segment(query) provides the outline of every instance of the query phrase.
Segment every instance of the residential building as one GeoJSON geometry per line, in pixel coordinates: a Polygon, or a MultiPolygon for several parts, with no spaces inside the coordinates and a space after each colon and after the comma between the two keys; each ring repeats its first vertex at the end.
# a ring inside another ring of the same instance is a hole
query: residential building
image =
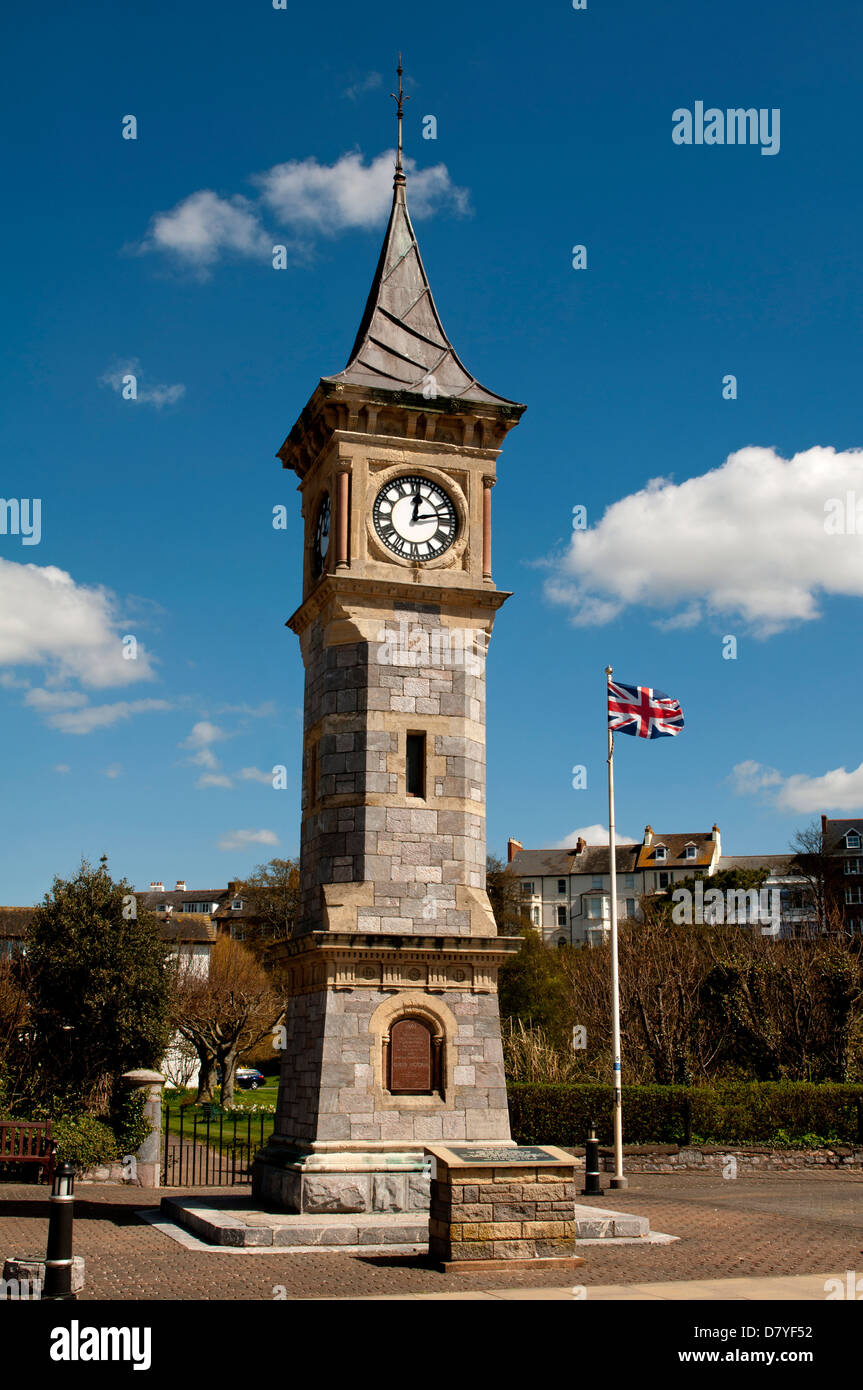
{"type": "MultiPolygon", "coordinates": [[[[519,878],[525,909],[547,945],[593,945],[603,941],[610,926],[610,854],[608,846],[588,846],[581,837],[572,849],[525,850],[517,839],[508,841],[508,862],[519,878]]],[[[710,832],[656,834],[648,824],[641,844],[616,844],[615,857],[618,920],[640,916],[640,898],[658,892],[698,872],[706,876],[713,873],[721,853],[720,830],[715,824],[710,832]]]]}
{"type": "Polygon", "coordinates": [[[855,819],[829,819],[822,814],[821,822],[822,854],[836,861],[836,873],[833,879],[833,887],[844,915],[846,931],[851,935],[863,933],[863,817],[855,819]]]}

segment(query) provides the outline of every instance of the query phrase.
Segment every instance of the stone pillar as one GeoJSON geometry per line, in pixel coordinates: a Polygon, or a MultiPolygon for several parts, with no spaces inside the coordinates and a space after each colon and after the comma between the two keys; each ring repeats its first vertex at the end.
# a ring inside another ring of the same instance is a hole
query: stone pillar
{"type": "Polygon", "coordinates": [[[347,565],[349,557],[348,551],[349,545],[349,472],[346,466],[339,469],[337,485],[336,522],[336,566],[342,566],[347,565]]]}
{"type": "Polygon", "coordinates": [[[491,579],[491,490],[495,483],[495,479],[486,475],[483,479],[483,520],[482,543],[482,571],[484,579],[491,579]]]}
{"type": "Polygon", "coordinates": [[[146,1188],[156,1188],[160,1186],[161,1153],[161,1125],[162,1089],[166,1081],[160,1073],[146,1069],[136,1069],[123,1074],[122,1081],[134,1092],[145,1092],[146,1098],[143,1112],[151,1127],[150,1133],[136,1153],[137,1179],[139,1185],[146,1188]]]}

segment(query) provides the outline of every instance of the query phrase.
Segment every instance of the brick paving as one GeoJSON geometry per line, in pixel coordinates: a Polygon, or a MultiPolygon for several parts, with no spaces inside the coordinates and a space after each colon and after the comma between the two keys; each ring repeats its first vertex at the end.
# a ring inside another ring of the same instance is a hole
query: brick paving
{"type": "MultiPolygon", "coordinates": [[[[681,1237],[669,1245],[584,1246],[587,1263],[573,1275],[573,1282],[594,1286],[810,1274],[863,1269],[863,1174],[840,1172],[752,1174],[730,1181],[702,1174],[638,1175],[628,1190],[584,1201],[650,1217],[651,1229],[681,1237]]],[[[560,1272],[457,1276],[439,1274],[422,1257],[348,1254],[226,1254],[186,1249],[135,1215],[136,1209],[158,1209],[160,1195],[123,1186],[79,1186],[76,1203],[75,1252],[86,1257],[86,1300],[273,1300],[275,1288],[282,1285],[288,1298],[360,1298],[560,1287],[560,1272]]],[[[44,1252],[48,1210],[46,1188],[30,1184],[0,1184],[0,1258],[44,1252]]],[[[194,1195],[248,1196],[248,1188],[194,1189],[194,1195]]]]}

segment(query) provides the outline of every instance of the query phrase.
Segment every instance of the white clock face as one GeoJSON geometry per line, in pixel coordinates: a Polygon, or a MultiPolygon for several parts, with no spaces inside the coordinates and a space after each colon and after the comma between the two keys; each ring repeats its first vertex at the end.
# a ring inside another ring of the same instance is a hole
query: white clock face
{"type": "Polygon", "coordinates": [[[444,489],[436,483],[417,475],[408,475],[393,480],[382,487],[374,503],[373,519],[376,532],[381,540],[395,555],[421,563],[437,558],[452,545],[457,535],[458,525],[455,505],[444,489]]]}

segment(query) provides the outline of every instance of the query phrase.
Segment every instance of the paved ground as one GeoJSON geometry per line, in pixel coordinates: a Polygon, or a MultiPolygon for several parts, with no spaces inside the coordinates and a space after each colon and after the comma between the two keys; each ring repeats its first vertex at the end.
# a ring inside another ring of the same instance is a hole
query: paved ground
{"type": "MultiPolygon", "coordinates": [[[[706,1286],[700,1297],[718,1297],[712,1281],[765,1279],[806,1275],[825,1276],[851,1270],[863,1275],[863,1174],[826,1172],[802,1175],[789,1173],[743,1176],[734,1181],[697,1174],[637,1176],[626,1193],[604,1193],[601,1203],[649,1217],[652,1229],[681,1237],[670,1245],[585,1247],[586,1263],[571,1280],[602,1297],[615,1297],[617,1286],[648,1285],[641,1297],[679,1297],[681,1290],[657,1292],[655,1286],[689,1282],[706,1286]]],[[[136,1209],[158,1208],[159,1195],[125,1187],[79,1186],[76,1205],[75,1251],[87,1260],[86,1299],[239,1300],[365,1298],[520,1291],[532,1297],[565,1297],[559,1270],[543,1274],[442,1275],[418,1257],[304,1253],[250,1254],[188,1250],[136,1216],[136,1209]]],[[[44,1251],[48,1208],[44,1186],[0,1184],[0,1258],[44,1251]]],[[[818,1282],[762,1286],[764,1297],[815,1297],[818,1282]]],[[[734,1297],[751,1297],[753,1292],[740,1285],[734,1297]]],[[[218,1190],[195,1189],[198,1196],[218,1190]]]]}

